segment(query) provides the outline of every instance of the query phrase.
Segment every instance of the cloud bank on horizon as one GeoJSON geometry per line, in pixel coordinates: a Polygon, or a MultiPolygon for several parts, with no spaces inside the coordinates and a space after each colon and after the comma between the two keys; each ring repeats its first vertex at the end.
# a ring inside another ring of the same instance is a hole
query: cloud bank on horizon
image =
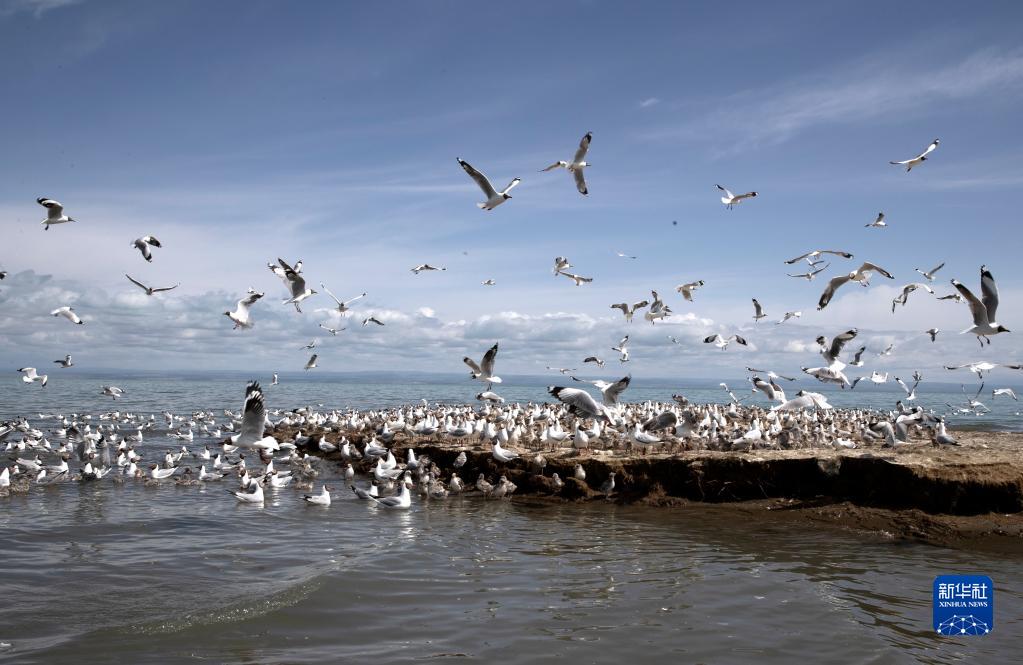
{"type": "Polygon", "coordinates": [[[43,366],[72,352],[78,367],[299,370],[309,354],[300,348],[316,337],[322,370],[400,369],[462,372],[461,359],[500,341],[502,373],[542,373],[544,366],[578,367],[589,354],[606,358],[608,371],[701,377],[737,376],[749,364],[789,374],[819,363],[813,338],[858,326],[870,369],[922,371],[937,381],[940,365],[980,360],[1020,362],[1023,346],[1016,334],[1002,334],[984,349],[968,334],[969,308],[918,291],[892,313],[891,301],[924,270],[946,261],[932,286],[943,296],[957,277],[977,292],[979,265],[993,270],[1002,294],[998,320],[1013,330],[1023,295],[1017,256],[1022,240],[1010,190],[1023,185],[1017,114],[1023,90],[1023,54],[1012,29],[1023,12],[1010,4],[984,17],[957,5],[916,5],[836,8],[780,12],[749,3],[750,20],[719,36],[715,12],[668,3],[654,13],[604,6],[523,7],[486,35],[472,29],[496,9],[410,4],[400,17],[378,7],[227,2],[167,5],[21,0],[0,13],[0,67],[15,103],[5,111],[5,159],[0,160],[0,271],[0,364],[43,366]],[[266,263],[278,257],[304,261],[303,274],[315,290],[322,281],[341,298],[368,293],[343,320],[323,293],[308,299],[298,315],[266,263]],[[454,160],[463,157],[501,184],[522,177],[511,201],[488,213],[474,207],[481,193],[454,160]],[[814,309],[828,277],[855,269],[863,259],[882,265],[897,279],[842,287],[825,311],[814,309]],[[790,278],[784,260],[816,247],[846,248],[855,258],[837,259],[813,282],[790,278]],[[585,132],[593,131],[584,198],[564,172],[539,173],[554,160],[570,157],[585,132]],[[610,304],[648,299],[655,289],[675,313],[661,323],[627,322],[610,304]],[[267,295],[253,306],[254,328],[234,331],[224,314],[251,287],[267,295]],[[39,195],[60,199],[77,222],[43,230],[39,195]],[[594,283],[579,286],[550,272],[554,256],[565,256],[594,283]],[[936,136],[942,147],[910,174],[887,163],[916,154],[936,136]],[[720,203],[715,183],[760,195],[729,211],[720,203]],[[751,344],[722,351],[701,341],[706,335],[739,331],[751,344]],[[130,241],[150,233],[164,244],[148,265],[130,241]],[[182,287],[150,298],[124,278],[126,272],[148,285],[182,287]],[[76,327],[48,312],[71,304],[87,323],[76,327]],[[629,333],[631,361],[621,367],[611,347],[629,333]],[[706,283],[688,303],[673,287],[702,278],[706,283]],[[552,53],[541,44],[587,44],[577,55],[552,53]],[[761,301],[769,317],[754,324],[751,297],[761,301]],[[408,268],[423,262],[448,270],[414,275],[408,268]],[[863,228],[883,209],[888,228],[863,228]],[[774,322],[795,309],[804,316],[777,326],[774,322]],[[348,328],[332,338],[320,326],[348,328]],[[360,325],[371,314],[386,325],[360,325]],[[933,344],[924,330],[942,329],[933,344]]]}

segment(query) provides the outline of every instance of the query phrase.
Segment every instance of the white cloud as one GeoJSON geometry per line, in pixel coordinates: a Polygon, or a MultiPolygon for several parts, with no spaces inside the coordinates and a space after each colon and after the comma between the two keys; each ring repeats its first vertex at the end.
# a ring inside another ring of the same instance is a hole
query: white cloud
{"type": "Polygon", "coordinates": [[[4,7],[0,8],[0,17],[12,15],[23,11],[32,13],[37,19],[47,12],[51,10],[78,4],[83,0],[6,0],[4,7]]]}
{"type": "Polygon", "coordinates": [[[649,97],[639,102],[639,106],[642,108],[648,108],[658,104],[662,101],[656,97],[649,97]]]}

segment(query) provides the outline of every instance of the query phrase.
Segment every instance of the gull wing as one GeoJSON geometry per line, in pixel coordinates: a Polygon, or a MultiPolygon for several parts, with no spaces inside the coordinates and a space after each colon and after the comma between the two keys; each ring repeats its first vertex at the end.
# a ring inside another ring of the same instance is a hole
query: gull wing
{"type": "Polygon", "coordinates": [[[260,441],[263,437],[266,415],[264,400],[262,392],[257,382],[252,382],[247,387],[243,410],[243,417],[238,438],[238,442],[249,443],[260,441]]]}
{"type": "Polygon", "coordinates": [[[482,375],[482,371],[479,365],[472,359],[468,357],[464,357],[463,361],[475,374],[482,375]]]}
{"type": "MultiPolygon", "coordinates": [[[[716,183],[716,187],[724,193],[726,197],[730,199],[735,198],[732,192],[726,188],[716,183]]],[[[798,258],[803,258],[802,256],[798,258]]]]}
{"type": "Polygon", "coordinates": [[[988,315],[988,310],[985,304],[972,293],[966,286],[954,279],[950,282],[968,302],[975,325],[982,325],[989,322],[988,315]]]}
{"type": "Polygon", "coordinates": [[[542,170],[541,172],[547,172],[555,169],[561,166],[562,165],[560,161],[558,161],[543,169],[542,170]]]}
{"type": "Polygon", "coordinates": [[[481,172],[477,170],[468,163],[460,158],[456,158],[458,162],[469,176],[473,179],[483,192],[488,199],[496,197],[497,193],[486,176],[481,172]]]}
{"type": "Polygon", "coordinates": [[[498,343],[495,343],[485,354],[481,362],[480,366],[485,376],[493,376],[494,363],[498,352],[498,343]]]}
{"type": "Polygon", "coordinates": [[[755,298],[751,299],[755,309],[755,316],[759,317],[764,316],[763,309],[761,303],[755,298]]]}
{"type": "Polygon", "coordinates": [[[340,307],[343,303],[321,282],[321,288],[327,293],[340,307]]]}
{"type": "Polygon", "coordinates": [[[592,133],[588,132],[581,140],[578,148],[574,156],[573,161],[574,163],[578,163],[584,160],[585,157],[589,148],[590,143],[592,139],[592,133]]]}
{"type": "Polygon", "coordinates": [[[842,349],[847,342],[856,337],[858,333],[858,329],[851,329],[834,337],[828,350],[827,357],[832,362],[837,359],[841,353],[842,349]]]}
{"type": "Polygon", "coordinates": [[[547,392],[566,405],[572,414],[581,417],[595,417],[603,414],[603,409],[589,393],[583,390],[556,386],[549,386],[547,392]]]}
{"type": "Polygon", "coordinates": [[[153,291],[156,292],[163,292],[172,290],[177,288],[181,284],[176,284],[175,286],[169,287],[154,288],[153,291]]]}
{"type": "Polygon", "coordinates": [[[133,278],[130,275],[126,274],[125,275],[128,279],[130,281],[137,286],[142,289],[146,291],[148,291],[148,287],[133,278]]]}
{"type": "Polygon", "coordinates": [[[53,219],[60,218],[63,214],[63,208],[62,204],[55,200],[43,197],[37,198],[37,202],[48,210],[48,218],[53,219]]]}
{"type": "Polygon", "coordinates": [[[626,389],[627,389],[631,381],[631,376],[626,376],[606,388],[603,393],[606,400],[612,403],[616,403],[620,394],[626,389]]]}
{"type": "Polygon", "coordinates": [[[847,274],[832,278],[819,299],[818,310],[822,310],[828,305],[839,287],[850,281],[850,276],[847,274]]]}
{"type": "Polygon", "coordinates": [[[573,174],[577,189],[581,195],[587,195],[588,193],[587,185],[585,181],[584,174],[582,169],[576,169],[573,174]]]}
{"type": "Polygon", "coordinates": [[[987,312],[988,321],[992,322],[996,321],[996,313],[999,302],[999,297],[995,281],[990,271],[987,270],[985,266],[981,266],[981,280],[982,300],[987,312]]]}
{"type": "Polygon", "coordinates": [[[939,140],[935,139],[922,153],[915,158],[918,160],[922,159],[932,152],[937,148],[939,144],[939,140]]]}
{"type": "Polygon", "coordinates": [[[893,275],[884,269],[872,263],[868,262],[864,262],[861,266],[858,272],[862,272],[873,271],[878,273],[889,279],[894,279],[893,275]]]}

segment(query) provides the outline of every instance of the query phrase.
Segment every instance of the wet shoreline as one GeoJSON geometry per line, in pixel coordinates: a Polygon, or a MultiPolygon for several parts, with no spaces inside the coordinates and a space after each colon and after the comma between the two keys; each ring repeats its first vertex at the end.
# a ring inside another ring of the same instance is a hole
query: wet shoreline
{"type": "MultiPolygon", "coordinates": [[[[671,509],[713,511],[724,519],[784,520],[810,528],[827,525],[885,539],[907,540],[966,549],[1023,552],[1023,443],[1023,435],[1017,433],[956,432],[963,445],[935,447],[922,440],[895,451],[876,447],[848,450],[825,448],[739,452],[685,451],[643,454],[622,450],[591,450],[581,455],[569,448],[540,452],[547,464],[536,474],[535,451],[517,446],[522,458],[500,464],[491,453],[489,443],[396,435],[390,447],[397,459],[404,460],[409,447],[447,470],[462,451],[467,461],[457,472],[469,488],[481,472],[492,482],[503,475],[518,486],[513,500],[539,502],[607,501],[665,507],[671,509]],[[617,487],[609,498],[598,490],[613,470],[617,487]],[[576,463],[585,469],[585,482],[574,478],[576,463]],[[557,488],[551,478],[556,472],[565,485],[557,488]]],[[[305,451],[343,465],[346,461],[339,452],[325,453],[307,445],[305,451]]],[[[317,430],[308,434],[335,443],[342,433],[317,430]]],[[[274,433],[279,440],[292,439],[297,430],[282,428],[274,433]]],[[[343,433],[354,444],[363,444],[365,433],[343,433]]],[[[352,461],[357,471],[368,471],[371,465],[364,461],[352,461]]]]}

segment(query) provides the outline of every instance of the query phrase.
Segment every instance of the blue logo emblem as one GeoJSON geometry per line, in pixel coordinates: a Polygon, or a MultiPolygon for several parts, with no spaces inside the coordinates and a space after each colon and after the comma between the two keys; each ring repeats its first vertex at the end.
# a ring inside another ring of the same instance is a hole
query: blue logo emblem
{"type": "Polygon", "coordinates": [[[933,585],[933,628],[940,635],[953,636],[984,635],[990,633],[994,626],[994,588],[992,580],[988,576],[976,575],[941,575],[935,578],[933,585]]]}

